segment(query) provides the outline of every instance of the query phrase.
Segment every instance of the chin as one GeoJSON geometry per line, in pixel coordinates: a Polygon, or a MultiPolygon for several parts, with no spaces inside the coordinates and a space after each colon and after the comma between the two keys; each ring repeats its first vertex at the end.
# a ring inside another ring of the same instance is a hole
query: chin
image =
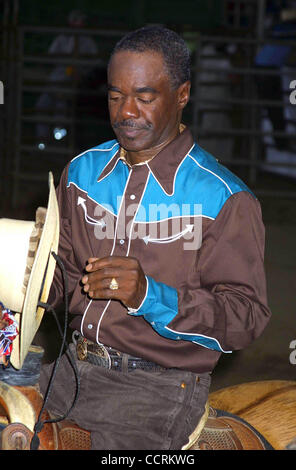
{"type": "Polygon", "coordinates": [[[122,138],[121,136],[117,136],[117,139],[121,146],[124,150],[134,152],[138,152],[142,150],[146,150],[150,148],[151,148],[152,144],[150,142],[146,143],[136,138],[122,138]]]}

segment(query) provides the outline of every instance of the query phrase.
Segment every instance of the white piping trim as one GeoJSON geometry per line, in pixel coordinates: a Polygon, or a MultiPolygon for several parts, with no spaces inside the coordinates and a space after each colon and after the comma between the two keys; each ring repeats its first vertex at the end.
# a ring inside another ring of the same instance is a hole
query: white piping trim
{"type": "Polygon", "coordinates": [[[118,226],[118,222],[119,222],[122,205],[125,198],[125,195],[130,178],[133,170],[131,170],[128,176],[124,190],[122,196],[118,213],[115,230],[114,237],[113,246],[110,254],[112,257],[115,247],[116,239],[118,226]]]}
{"type": "Polygon", "coordinates": [[[88,198],[92,201],[97,205],[101,207],[115,217],[117,217],[117,215],[111,211],[109,210],[104,206],[96,201],[96,200],[89,196],[89,195],[86,191],[81,188],[75,183],[71,181],[67,186],[67,188],[70,187],[71,184],[75,186],[76,186],[76,188],[85,193],[87,198],[88,198]]]}
{"type": "MultiPolygon", "coordinates": [[[[97,183],[100,183],[102,181],[113,172],[116,165],[104,176],[104,177],[100,179],[100,181],[97,180],[97,183]]],[[[103,169],[101,173],[102,175],[102,173],[108,165],[110,162],[115,156],[118,152],[116,152],[108,162],[103,169]]],[[[117,162],[117,164],[120,159],[121,158],[118,158],[117,162]]]]}
{"type": "MultiPolygon", "coordinates": [[[[102,170],[101,173],[102,175],[102,173],[117,153],[118,152],[115,152],[110,159],[106,164],[102,170]]],[[[100,182],[111,173],[114,169],[114,168],[113,166],[112,170],[110,170],[108,174],[103,177],[99,182],[100,182]]],[[[111,147],[113,148],[107,150],[110,151],[117,145],[119,146],[119,143],[117,142],[111,147]]],[[[96,150],[101,150],[101,151],[105,150],[108,151],[105,149],[98,149],[96,150]]]]}
{"type": "Polygon", "coordinates": [[[142,195],[139,202],[138,206],[133,218],[130,229],[128,240],[129,240],[128,245],[126,256],[130,255],[129,254],[131,242],[131,236],[133,228],[135,223],[135,219],[141,205],[142,200],[146,191],[146,190],[150,176],[151,173],[149,172],[147,176],[146,182],[143,190],[142,195]]]}
{"type": "Polygon", "coordinates": [[[161,223],[168,220],[176,219],[181,218],[179,219],[186,218],[192,217],[190,218],[198,217],[209,218],[207,219],[215,220],[215,218],[201,214],[197,215],[186,215],[174,216],[159,220],[141,221],[135,221],[136,224],[146,224],[157,223],[161,223]]]}
{"type": "Polygon", "coordinates": [[[204,167],[196,161],[194,157],[190,155],[188,155],[198,166],[206,171],[207,171],[215,176],[223,182],[228,189],[231,195],[233,194],[233,193],[227,183],[218,175],[209,169],[205,167],[204,167]]]}
{"type": "Polygon", "coordinates": [[[81,333],[83,336],[83,326],[85,317],[88,310],[92,302],[92,299],[91,299],[86,308],[83,315],[80,328],[81,329],[81,333]]]}
{"type": "Polygon", "coordinates": [[[146,245],[149,243],[165,244],[172,243],[173,243],[183,237],[188,233],[192,233],[194,225],[192,224],[187,224],[185,229],[178,233],[174,234],[173,235],[161,238],[156,238],[150,237],[150,235],[143,237],[143,241],[144,241],[146,245]]]}
{"type": "Polygon", "coordinates": [[[96,340],[98,344],[103,344],[99,342],[99,333],[100,325],[102,321],[104,315],[106,311],[110,304],[111,300],[112,299],[110,299],[104,309],[101,316],[99,321],[98,324],[96,334],[96,340]]]}
{"type": "Polygon", "coordinates": [[[78,155],[73,158],[70,162],[72,162],[76,159],[80,157],[89,152],[98,151],[111,151],[116,145],[120,145],[119,144],[117,141],[112,147],[108,149],[102,148],[94,148],[88,149],[84,151],[78,155]]]}
{"type": "MultiPolygon", "coordinates": [[[[124,200],[124,196],[132,173],[132,170],[131,170],[128,177],[124,190],[121,201],[117,219],[116,224],[114,236],[113,246],[111,251],[110,256],[112,256],[114,251],[117,233],[118,226],[118,222],[120,218],[120,214],[122,206],[124,200]]],[[[104,309],[99,320],[96,333],[96,340],[99,344],[99,333],[100,325],[105,314],[110,304],[111,300],[112,299],[110,299],[104,309]]]]}
{"type": "MultiPolygon", "coordinates": [[[[169,331],[178,335],[198,336],[215,341],[218,345],[219,346],[221,351],[225,353],[232,353],[232,351],[224,351],[221,346],[218,340],[215,338],[200,334],[201,333],[188,333],[180,332],[170,329],[169,327],[165,326],[165,330],[166,329],[169,331]]],[[[208,347],[201,344],[196,341],[191,341],[193,342],[200,345],[208,348],[208,349],[212,349],[208,347]]]]}
{"type": "Polygon", "coordinates": [[[128,307],[127,308],[129,313],[135,313],[139,311],[144,303],[147,297],[148,293],[149,285],[149,281],[147,276],[145,274],[146,282],[146,290],[145,295],[139,307],[136,309],[128,307]]]}
{"type": "MultiPolygon", "coordinates": [[[[135,221],[134,223],[138,224],[142,224],[159,223],[169,220],[180,218],[193,217],[202,217],[207,218],[213,220],[216,218],[202,214],[191,214],[189,215],[184,215],[174,216],[159,220],[143,221],[135,221]]],[[[81,188],[75,183],[71,181],[66,187],[70,187],[71,184],[75,186],[76,188],[85,193],[86,197],[90,199],[92,201],[97,205],[101,207],[115,217],[119,216],[118,215],[114,213],[101,204],[97,201],[88,195],[87,191],[86,191],[81,188]]]]}
{"type": "Polygon", "coordinates": [[[151,169],[147,161],[146,164],[153,175],[153,176],[158,183],[159,185],[165,193],[169,196],[173,196],[175,192],[175,183],[176,177],[180,167],[185,159],[189,154],[195,145],[195,142],[183,158],[179,164],[175,172],[173,183],[173,191],[171,194],[166,191],[157,178],[151,169]]]}

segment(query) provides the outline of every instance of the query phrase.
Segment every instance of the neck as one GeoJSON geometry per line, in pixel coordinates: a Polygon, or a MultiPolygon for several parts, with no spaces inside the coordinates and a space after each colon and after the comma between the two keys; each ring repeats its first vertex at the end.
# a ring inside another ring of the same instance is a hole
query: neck
{"type": "Polygon", "coordinates": [[[132,152],[134,151],[127,151],[126,154],[126,158],[128,162],[132,165],[141,163],[145,163],[145,162],[150,160],[156,155],[174,139],[179,133],[179,129],[176,129],[175,133],[173,134],[163,142],[149,149],[145,149],[140,151],[132,152]]]}

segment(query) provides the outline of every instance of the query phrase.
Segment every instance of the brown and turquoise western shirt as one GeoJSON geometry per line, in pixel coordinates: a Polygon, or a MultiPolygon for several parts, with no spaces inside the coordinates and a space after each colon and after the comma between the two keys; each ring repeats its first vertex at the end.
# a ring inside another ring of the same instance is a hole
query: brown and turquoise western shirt
{"type": "MultiPolygon", "coordinates": [[[[111,346],[120,351],[158,363],[166,367],[174,367],[199,373],[212,371],[222,353],[244,348],[263,332],[271,314],[267,305],[264,266],[264,230],[259,202],[244,183],[194,142],[189,129],[185,129],[181,134],[149,162],[130,167],[121,156],[119,143],[114,139],[80,154],[69,163],[63,172],[57,191],[61,220],[59,253],[67,269],[71,296],[70,311],[74,316],[70,326],[91,340],[111,346]],[[104,257],[110,255],[134,257],[138,259],[147,278],[147,291],[142,303],[137,310],[129,309],[117,300],[90,299],[82,290],[81,280],[88,257],[104,257]]],[[[55,304],[63,295],[63,283],[58,266],[49,299],[55,304]]]]}

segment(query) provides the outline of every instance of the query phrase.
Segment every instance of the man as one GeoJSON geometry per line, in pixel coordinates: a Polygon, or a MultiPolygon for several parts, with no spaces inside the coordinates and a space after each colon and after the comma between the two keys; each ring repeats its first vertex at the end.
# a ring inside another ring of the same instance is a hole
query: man
{"type": "MultiPolygon", "coordinates": [[[[70,327],[79,331],[77,345],[81,387],[80,396],[71,416],[81,426],[91,431],[92,449],[180,449],[185,446],[204,413],[210,382],[210,375],[222,353],[245,347],[262,332],[270,316],[266,301],[263,255],[264,235],[259,203],[242,182],[192,141],[190,130],[181,124],[182,112],[189,100],[190,86],[190,68],[189,53],[184,41],[173,32],[163,28],[147,27],[125,36],[115,47],[108,68],[109,107],[111,123],[117,138],[83,153],[68,163],[57,190],[61,216],[60,253],[69,276],[70,310],[74,317],[70,327]]],[[[55,414],[63,413],[73,397],[74,387],[68,363],[65,359],[60,366],[49,405],[55,414]]],[[[62,278],[58,268],[50,295],[50,302],[55,304],[63,293],[62,278]]],[[[43,390],[48,380],[48,373],[45,369],[40,377],[43,390]]]]}

